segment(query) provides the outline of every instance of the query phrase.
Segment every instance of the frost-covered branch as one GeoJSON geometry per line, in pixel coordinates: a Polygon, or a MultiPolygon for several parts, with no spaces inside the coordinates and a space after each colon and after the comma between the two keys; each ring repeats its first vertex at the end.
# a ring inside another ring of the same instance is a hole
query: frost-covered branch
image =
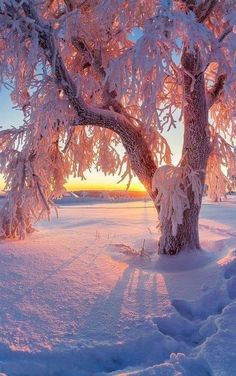
{"type": "Polygon", "coordinates": [[[218,40],[219,43],[223,42],[223,41],[233,30],[233,26],[230,25],[229,27],[225,29],[219,37],[218,40]]]}
{"type": "Polygon", "coordinates": [[[101,57],[98,51],[94,51],[87,46],[85,41],[81,39],[74,37],[72,39],[72,43],[75,48],[81,53],[82,53],[85,59],[83,66],[84,70],[92,65],[101,77],[103,79],[104,79],[106,74],[104,69],[102,66],[102,62],[101,57]]]}
{"type": "Polygon", "coordinates": [[[64,0],[66,6],[68,11],[72,11],[74,7],[73,6],[73,2],[70,0],[64,0]]]}
{"type": "Polygon", "coordinates": [[[213,86],[208,92],[207,94],[207,98],[208,108],[210,109],[217,99],[221,93],[224,87],[225,79],[226,81],[226,76],[225,74],[221,74],[217,79],[217,80],[213,86]]]}
{"type": "Polygon", "coordinates": [[[217,4],[217,0],[204,0],[198,5],[195,11],[195,12],[198,22],[204,22],[210,15],[213,10],[217,4]]]}
{"type": "Polygon", "coordinates": [[[217,132],[211,126],[211,140],[211,152],[209,157],[207,166],[206,183],[208,186],[208,195],[211,199],[215,201],[219,201],[222,197],[226,197],[227,191],[227,187],[229,183],[229,179],[226,175],[230,176],[230,171],[235,171],[236,165],[236,160],[234,152],[234,147],[230,144],[217,132]],[[222,167],[228,171],[227,175],[223,172],[222,167]]]}
{"type": "Polygon", "coordinates": [[[183,0],[183,2],[186,6],[188,10],[194,12],[195,15],[197,20],[199,23],[203,23],[210,15],[214,8],[217,4],[217,0],[201,0],[200,3],[198,1],[192,0],[183,0]]]}

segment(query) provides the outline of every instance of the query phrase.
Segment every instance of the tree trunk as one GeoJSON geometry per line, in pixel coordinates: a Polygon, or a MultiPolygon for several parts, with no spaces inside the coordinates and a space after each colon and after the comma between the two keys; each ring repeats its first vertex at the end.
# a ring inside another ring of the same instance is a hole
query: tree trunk
{"type": "MultiPolygon", "coordinates": [[[[201,200],[204,191],[205,175],[206,167],[210,149],[210,139],[208,131],[208,110],[206,102],[204,75],[201,71],[202,70],[200,53],[196,47],[194,53],[184,52],[182,59],[182,65],[184,69],[183,78],[185,104],[184,105],[184,143],[183,147],[181,167],[188,165],[195,171],[198,171],[202,186],[201,200]]],[[[185,249],[200,249],[198,226],[200,207],[194,203],[194,194],[190,186],[187,192],[190,207],[184,211],[182,224],[177,226],[177,234],[173,237],[171,222],[168,221],[162,225],[161,231],[161,235],[159,243],[159,253],[172,254],[176,254],[185,249]]],[[[188,184],[188,181],[184,181],[183,184],[188,184]]]]}
{"type": "Polygon", "coordinates": [[[120,137],[121,137],[122,143],[129,157],[130,163],[131,163],[131,167],[142,184],[143,184],[151,198],[154,202],[156,195],[152,190],[152,179],[157,167],[155,163],[146,141],[142,135],[140,134],[138,130],[132,129],[127,129],[127,130],[119,133],[120,137]]]}
{"type": "Polygon", "coordinates": [[[185,249],[200,249],[199,237],[198,226],[199,210],[200,208],[195,205],[191,203],[189,208],[184,213],[183,224],[178,226],[177,233],[175,236],[172,233],[172,227],[169,221],[161,227],[161,236],[159,242],[159,250],[158,248],[159,253],[174,255],[185,249]]]}

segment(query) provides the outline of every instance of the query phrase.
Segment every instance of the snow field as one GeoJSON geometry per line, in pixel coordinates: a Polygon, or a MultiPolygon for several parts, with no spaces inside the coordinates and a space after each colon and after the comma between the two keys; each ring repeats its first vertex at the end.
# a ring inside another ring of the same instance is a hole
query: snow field
{"type": "Polygon", "coordinates": [[[24,241],[1,241],[0,246],[0,290],[1,302],[0,325],[0,372],[8,376],[32,376],[144,375],[229,376],[236,374],[235,348],[236,342],[236,259],[235,204],[231,202],[218,204],[205,203],[202,209],[200,226],[203,252],[188,251],[178,256],[156,256],[155,249],[158,236],[154,210],[148,202],[144,208],[141,202],[124,204],[109,204],[90,207],[61,207],[59,219],[53,218],[52,223],[40,222],[37,231],[24,241]],[[143,247],[143,256],[139,255],[143,247]]]}

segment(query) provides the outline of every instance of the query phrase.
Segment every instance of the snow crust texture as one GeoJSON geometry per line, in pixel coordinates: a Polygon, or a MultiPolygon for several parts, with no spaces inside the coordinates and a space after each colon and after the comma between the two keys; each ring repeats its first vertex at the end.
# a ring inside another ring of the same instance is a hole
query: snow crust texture
{"type": "Polygon", "coordinates": [[[37,231],[24,241],[1,241],[0,246],[0,292],[1,302],[0,325],[0,376],[83,376],[98,375],[223,376],[236,375],[236,255],[235,206],[234,202],[215,204],[204,203],[201,213],[201,239],[204,250],[200,252],[187,251],[177,256],[155,255],[158,236],[153,208],[150,203],[125,203],[61,208],[59,219],[53,219],[51,223],[41,222],[37,231]]]}

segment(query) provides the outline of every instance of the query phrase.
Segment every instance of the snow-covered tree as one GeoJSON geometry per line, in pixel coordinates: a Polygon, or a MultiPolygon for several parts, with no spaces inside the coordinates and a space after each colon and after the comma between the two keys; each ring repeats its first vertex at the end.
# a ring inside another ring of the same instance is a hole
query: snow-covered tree
{"type": "Polygon", "coordinates": [[[3,235],[24,237],[34,222],[45,215],[49,215],[54,199],[63,193],[63,185],[69,175],[84,177],[84,172],[93,165],[106,174],[119,173],[123,179],[131,179],[134,173],[145,187],[155,204],[159,216],[161,233],[158,252],[175,254],[187,247],[199,249],[198,220],[206,174],[210,191],[218,187],[223,195],[225,184],[221,166],[233,169],[234,157],[232,145],[235,137],[236,47],[236,0],[44,0],[0,0],[0,84],[10,90],[13,103],[24,112],[24,121],[21,127],[0,131],[0,168],[5,177],[9,200],[2,209],[0,227],[3,235]],[[184,139],[182,157],[177,167],[171,164],[171,150],[162,132],[166,130],[170,131],[180,124],[184,125],[184,139]],[[121,142],[126,152],[121,155],[117,147],[121,142]]]}

